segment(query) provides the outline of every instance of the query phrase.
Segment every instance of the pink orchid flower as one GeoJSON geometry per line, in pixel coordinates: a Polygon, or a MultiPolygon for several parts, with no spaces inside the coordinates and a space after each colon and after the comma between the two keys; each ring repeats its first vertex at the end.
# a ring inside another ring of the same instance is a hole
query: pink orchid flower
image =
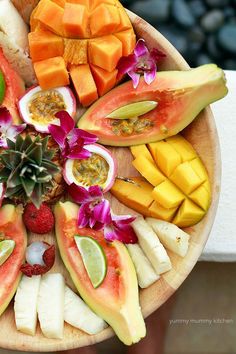
{"type": "Polygon", "coordinates": [[[143,39],[139,39],[134,50],[134,53],[128,56],[122,57],[119,61],[117,66],[118,72],[118,79],[120,79],[124,74],[128,74],[132,80],[134,88],[137,88],[140,79],[140,75],[144,74],[144,79],[147,84],[151,84],[154,80],[156,75],[157,67],[157,62],[162,58],[166,56],[166,55],[157,49],[148,50],[143,39]]]}
{"type": "Polygon", "coordinates": [[[15,141],[15,137],[19,134],[26,128],[26,124],[17,125],[13,125],[12,122],[13,122],[12,117],[10,113],[7,109],[6,107],[0,107],[0,147],[6,149],[8,148],[7,139],[14,141],[15,141]]]}
{"type": "Polygon", "coordinates": [[[112,215],[109,200],[104,199],[102,191],[99,186],[91,186],[87,191],[85,188],[72,184],[68,187],[68,191],[72,198],[76,203],[81,204],[78,216],[78,227],[81,228],[89,227],[93,229],[98,231],[103,230],[105,239],[110,242],[118,240],[124,243],[137,243],[137,237],[134,232],[130,224],[136,218],[129,215],[125,215],[121,216],[112,215]]]}
{"type": "Polygon", "coordinates": [[[86,132],[86,131],[76,128],[75,127],[75,122],[73,118],[65,111],[60,111],[55,115],[60,121],[60,126],[52,124],[49,125],[49,131],[53,138],[57,143],[60,147],[63,158],[76,159],[85,159],[91,156],[90,152],[84,148],[84,146],[90,144],[94,143],[99,139],[94,135],[86,132]]]}

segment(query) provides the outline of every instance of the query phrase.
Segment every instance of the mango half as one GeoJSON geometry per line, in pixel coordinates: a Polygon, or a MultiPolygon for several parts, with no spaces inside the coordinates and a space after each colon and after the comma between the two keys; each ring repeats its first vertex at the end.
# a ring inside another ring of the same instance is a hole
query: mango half
{"type": "Polygon", "coordinates": [[[189,142],[180,135],[177,135],[161,141],[144,145],[140,145],[131,147],[131,151],[134,156],[133,165],[143,177],[138,177],[132,178],[133,183],[126,181],[117,179],[111,191],[122,203],[144,215],[162,219],[175,224],[180,227],[186,227],[194,225],[201,220],[209,208],[211,199],[211,193],[208,175],[202,162],[194,149],[189,142]]]}

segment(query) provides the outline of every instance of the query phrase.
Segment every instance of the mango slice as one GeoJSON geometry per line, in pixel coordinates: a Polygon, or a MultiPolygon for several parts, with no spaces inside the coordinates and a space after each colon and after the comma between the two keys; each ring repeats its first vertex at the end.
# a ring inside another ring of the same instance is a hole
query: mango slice
{"type": "Polygon", "coordinates": [[[187,227],[191,225],[195,224],[201,220],[205,214],[205,211],[199,207],[194,203],[190,200],[186,199],[181,206],[178,211],[173,221],[173,223],[180,227],[187,227]]]}
{"type": "Polygon", "coordinates": [[[155,201],[154,201],[149,208],[150,216],[155,218],[164,220],[170,222],[178,209],[177,207],[175,208],[169,208],[171,209],[164,208],[159,204],[155,201]]]}
{"type": "Polygon", "coordinates": [[[155,164],[154,164],[148,159],[144,156],[142,155],[140,155],[132,162],[133,166],[140,172],[142,176],[146,178],[148,182],[149,182],[154,186],[156,186],[165,180],[165,177],[161,172],[156,166],[155,164]]]}
{"type": "Polygon", "coordinates": [[[181,203],[185,198],[184,194],[170,181],[169,180],[165,180],[165,181],[161,183],[155,187],[152,193],[153,198],[163,207],[168,209],[169,208],[173,208],[179,206],[181,203]]]}
{"type": "Polygon", "coordinates": [[[131,146],[130,148],[131,152],[134,157],[134,158],[138,158],[141,155],[145,157],[147,159],[153,164],[154,164],[154,161],[150,152],[145,144],[141,144],[143,145],[139,145],[131,146]]]}

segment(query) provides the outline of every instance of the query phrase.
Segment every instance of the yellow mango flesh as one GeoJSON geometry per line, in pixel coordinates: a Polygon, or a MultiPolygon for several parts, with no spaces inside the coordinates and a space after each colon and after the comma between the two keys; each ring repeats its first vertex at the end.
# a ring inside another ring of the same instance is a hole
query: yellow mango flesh
{"type": "Polygon", "coordinates": [[[162,219],[169,222],[173,219],[173,217],[178,209],[177,207],[175,208],[169,208],[171,209],[164,208],[159,204],[155,201],[154,201],[149,208],[150,216],[155,218],[162,219]]]}
{"type": "Polygon", "coordinates": [[[173,221],[172,222],[178,226],[181,227],[187,227],[195,224],[201,220],[205,214],[205,211],[199,207],[194,203],[190,200],[186,199],[181,206],[178,211],[173,221]]]}
{"type": "Polygon", "coordinates": [[[145,144],[141,144],[143,145],[139,145],[131,146],[130,148],[131,152],[134,157],[134,158],[138,158],[141,155],[148,159],[148,160],[154,164],[154,161],[150,152],[145,144]]]}
{"type": "Polygon", "coordinates": [[[157,186],[154,189],[152,193],[153,198],[163,207],[168,209],[169,208],[173,208],[179,206],[181,203],[185,198],[184,194],[170,181],[169,180],[165,180],[165,181],[161,183],[157,186]]]}
{"type": "Polygon", "coordinates": [[[165,180],[165,177],[153,162],[152,162],[144,156],[143,155],[139,155],[132,163],[133,165],[139,172],[144,178],[146,178],[148,182],[150,182],[153,186],[157,186],[158,185],[165,180]]]}

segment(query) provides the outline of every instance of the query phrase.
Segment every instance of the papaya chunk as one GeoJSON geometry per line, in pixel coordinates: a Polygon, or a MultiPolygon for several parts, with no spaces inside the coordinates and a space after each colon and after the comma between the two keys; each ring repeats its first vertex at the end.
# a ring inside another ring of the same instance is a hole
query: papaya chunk
{"type": "Polygon", "coordinates": [[[109,72],[105,71],[105,70],[93,65],[90,65],[91,69],[97,88],[99,96],[101,96],[108,92],[114,86],[116,82],[116,78],[117,76],[118,70],[116,69],[111,72],[109,72]]]}
{"type": "Polygon", "coordinates": [[[116,67],[119,60],[122,55],[122,44],[115,36],[111,35],[105,37],[93,39],[89,41],[89,46],[88,50],[90,63],[110,72],[117,68],[116,67]]]}
{"type": "Polygon", "coordinates": [[[102,36],[115,32],[118,27],[120,23],[120,16],[117,8],[113,6],[106,4],[102,3],[97,7],[95,9],[90,16],[90,28],[92,36],[102,36]],[[98,20],[101,19],[103,20],[98,20]]]}
{"type": "Polygon", "coordinates": [[[89,33],[88,32],[88,13],[86,7],[83,5],[78,4],[66,3],[65,5],[65,9],[62,22],[63,22],[64,31],[67,37],[75,38],[80,37],[78,38],[83,38],[88,37],[89,33]]]}
{"type": "Polygon", "coordinates": [[[135,47],[136,43],[136,37],[133,31],[133,29],[129,29],[131,30],[128,30],[120,32],[114,34],[122,43],[122,54],[123,56],[127,56],[131,53],[132,53],[135,47]]]}
{"type": "Polygon", "coordinates": [[[70,72],[71,78],[80,101],[83,106],[88,106],[98,98],[98,95],[96,85],[93,78],[90,68],[88,64],[84,64],[86,65],[82,65],[71,67],[70,72]]]}
{"type": "Polygon", "coordinates": [[[58,36],[53,33],[49,31],[43,30],[38,31],[29,33],[28,37],[29,41],[30,49],[30,55],[32,59],[33,62],[39,61],[53,57],[60,56],[62,56],[64,51],[64,46],[62,37],[58,36]]]}
{"type": "Polygon", "coordinates": [[[88,42],[87,40],[73,39],[66,39],[68,38],[64,39],[64,52],[63,57],[67,65],[69,64],[74,65],[87,64],[87,52],[88,42]]]}
{"type": "Polygon", "coordinates": [[[58,34],[62,36],[64,32],[63,29],[63,22],[62,24],[64,10],[63,12],[63,10],[60,6],[50,0],[45,0],[47,1],[42,2],[42,6],[38,8],[34,16],[34,19],[40,21],[44,26],[57,34],[58,34]]]}
{"type": "Polygon", "coordinates": [[[66,68],[64,59],[61,57],[56,57],[48,59],[47,59],[40,61],[34,63],[34,69],[37,76],[40,87],[45,90],[57,87],[69,85],[69,76],[66,68]]]}

